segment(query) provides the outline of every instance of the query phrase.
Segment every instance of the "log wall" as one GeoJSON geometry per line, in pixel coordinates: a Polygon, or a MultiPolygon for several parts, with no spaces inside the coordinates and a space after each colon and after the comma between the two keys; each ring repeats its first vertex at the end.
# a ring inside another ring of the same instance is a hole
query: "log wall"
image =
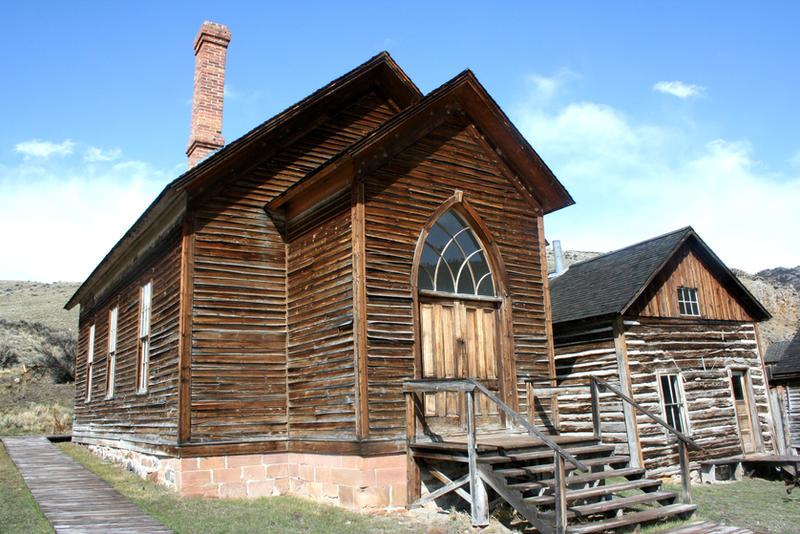
{"type": "MultiPolygon", "coordinates": [[[[286,242],[264,210],[265,204],[336,154],[381,124],[396,112],[396,107],[375,93],[368,93],[355,103],[329,118],[249,172],[229,180],[220,188],[195,201],[195,255],[191,371],[191,442],[272,439],[288,436],[287,395],[287,366],[295,365],[300,360],[287,361],[287,344],[292,344],[295,358],[305,338],[295,343],[287,334],[286,242]]],[[[304,327],[320,327],[319,320],[327,321],[325,327],[339,328],[340,316],[316,317],[300,314],[302,288],[293,287],[294,313],[293,333],[300,335],[305,317],[314,321],[304,327]]],[[[300,250],[310,262],[317,251],[312,244],[295,238],[307,229],[295,226],[287,237],[292,243],[293,270],[301,269],[300,250]]],[[[291,398],[298,402],[309,388],[293,377],[290,385],[304,390],[291,398]]],[[[320,221],[306,220],[312,226],[320,221]]],[[[344,228],[336,229],[340,238],[344,228]]]]}
{"type": "MultiPolygon", "coordinates": [[[[769,427],[768,402],[757,339],[753,323],[636,318],[625,320],[625,327],[633,395],[636,400],[657,414],[662,414],[657,373],[681,373],[690,436],[707,449],[706,459],[742,454],[728,371],[730,368],[747,369],[751,380],[758,420],[755,426],[767,451],[773,450],[769,427]]],[[[668,444],[666,430],[640,415],[638,419],[640,439],[646,467],[651,470],[662,470],[677,466],[676,446],[668,444]]]]}
{"type": "Polygon", "coordinates": [[[367,178],[365,185],[365,201],[368,345],[368,396],[370,437],[404,437],[405,427],[402,382],[415,377],[413,308],[411,280],[413,255],[423,226],[434,211],[458,190],[463,191],[465,199],[474,207],[495,239],[507,271],[510,309],[513,325],[516,395],[521,412],[527,411],[526,378],[532,375],[548,376],[548,364],[544,295],[539,250],[537,216],[496,165],[466,124],[452,119],[407,148],[367,178]]]}
{"type": "Polygon", "coordinates": [[[177,442],[178,378],[177,353],[179,312],[180,232],[177,228],[149,260],[123,280],[120,289],[110,292],[111,296],[90,309],[81,309],[76,367],[76,391],[74,411],[73,436],[77,442],[89,437],[113,440],[121,439],[135,441],[152,446],[177,442]],[[149,385],[146,393],[137,393],[137,379],[140,286],[152,280],[151,321],[151,340],[149,364],[149,385]],[[109,311],[118,305],[117,347],[114,396],[107,399],[105,386],[108,351],[108,335],[109,311]],[[86,403],[87,359],[90,326],[95,324],[94,359],[91,402],[86,403]]]}
{"type": "MultiPolygon", "coordinates": [[[[612,327],[609,321],[583,323],[576,327],[555,326],[555,362],[557,387],[551,391],[557,395],[557,420],[553,424],[561,433],[578,432],[592,432],[591,403],[591,396],[589,388],[589,377],[593,375],[602,378],[618,388],[620,384],[612,327]]],[[[621,400],[609,392],[600,392],[601,430],[604,442],[616,444],[618,453],[628,454],[627,436],[621,400]]],[[[547,391],[543,389],[540,401],[544,406],[548,403],[547,391]]]]}

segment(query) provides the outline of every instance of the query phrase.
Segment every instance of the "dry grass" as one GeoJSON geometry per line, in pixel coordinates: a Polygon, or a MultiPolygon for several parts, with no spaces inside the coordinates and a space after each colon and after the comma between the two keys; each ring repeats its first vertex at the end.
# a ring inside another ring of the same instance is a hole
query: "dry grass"
{"type": "Polygon", "coordinates": [[[54,384],[48,374],[16,367],[12,369],[0,369],[0,435],[41,434],[68,433],[71,428],[74,384],[54,384]]]}
{"type": "Polygon", "coordinates": [[[27,408],[4,409],[0,410],[0,435],[52,434],[62,434],[71,432],[72,409],[58,404],[33,404],[27,408]]]}

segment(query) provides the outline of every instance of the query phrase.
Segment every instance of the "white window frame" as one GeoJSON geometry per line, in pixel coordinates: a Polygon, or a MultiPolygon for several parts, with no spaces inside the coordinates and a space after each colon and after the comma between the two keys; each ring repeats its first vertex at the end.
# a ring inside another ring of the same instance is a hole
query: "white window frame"
{"type": "Polygon", "coordinates": [[[699,302],[697,295],[697,288],[691,287],[680,286],[677,288],[678,296],[678,306],[680,315],[685,316],[700,317],[699,302]]]}
{"type": "Polygon", "coordinates": [[[89,329],[87,357],[87,373],[86,396],[86,401],[87,403],[91,401],[92,384],[93,378],[94,356],[95,330],[95,324],[92,324],[89,329]]]}
{"type": "Polygon", "coordinates": [[[137,393],[146,393],[148,388],[149,376],[149,366],[150,348],[151,320],[152,288],[152,281],[150,281],[141,286],[140,293],[139,320],[138,353],[137,380],[137,393]]]}
{"type": "Polygon", "coordinates": [[[118,307],[115,307],[109,311],[108,332],[108,350],[106,376],[106,399],[114,397],[116,360],[117,348],[118,314],[118,307]]]}
{"type": "MultiPolygon", "coordinates": [[[[678,431],[688,436],[691,432],[682,377],[680,372],[663,372],[656,375],[658,384],[659,398],[661,406],[663,419],[670,424],[670,418],[674,419],[674,412],[672,417],[668,417],[668,407],[662,381],[665,377],[669,380],[674,377],[674,390],[677,397],[674,402],[669,403],[669,407],[677,407],[680,426],[673,425],[678,431]]],[[[668,436],[671,436],[671,432],[665,430],[668,436]]]]}

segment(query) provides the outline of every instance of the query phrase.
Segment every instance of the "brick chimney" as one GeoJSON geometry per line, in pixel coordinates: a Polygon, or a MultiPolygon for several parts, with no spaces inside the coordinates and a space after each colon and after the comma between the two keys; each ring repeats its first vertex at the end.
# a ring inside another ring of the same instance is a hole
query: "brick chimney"
{"type": "Polygon", "coordinates": [[[190,138],[186,151],[188,158],[188,167],[191,168],[214,151],[224,146],[224,139],[222,135],[222,120],[226,53],[231,34],[227,27],[206,20],[201,27],[194,42],[194,48],[196,56],[190,138]]]}

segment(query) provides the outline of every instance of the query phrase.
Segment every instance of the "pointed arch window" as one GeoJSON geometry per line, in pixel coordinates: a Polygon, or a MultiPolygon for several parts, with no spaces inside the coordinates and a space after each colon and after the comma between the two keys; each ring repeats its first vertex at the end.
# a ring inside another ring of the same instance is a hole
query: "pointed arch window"
{"type": "Polygon", "coordinates": [[[418,289],[436,292],[475,296],[496,297],[495,286],[490,266],[485,252],[478,238],[463,218],[457,211],[450,209],[438,219],[428,233],[420,258],[418,273],[418,289]]]}

